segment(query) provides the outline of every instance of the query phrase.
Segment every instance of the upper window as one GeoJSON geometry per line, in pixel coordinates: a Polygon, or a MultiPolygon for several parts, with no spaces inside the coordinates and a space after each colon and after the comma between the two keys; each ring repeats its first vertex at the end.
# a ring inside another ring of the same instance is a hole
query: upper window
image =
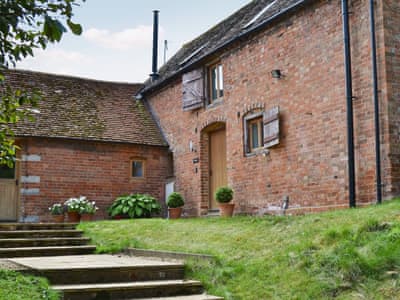
{"type": "Polygon", "coordinates": [[[212,65],[208,68],[208,72],[209,92],[209,102],[210,104],[218,100],[223,98],[224,94],[223,77],[223,68],[221,63],[219,61],[219,63],[212,65]]]}
{"type": "Polygon", "coordinates": [[[143,178],[144,176],[144,161],[140,160],[133,160],[131,164],[131,176],[134,178],[143,178]]]}

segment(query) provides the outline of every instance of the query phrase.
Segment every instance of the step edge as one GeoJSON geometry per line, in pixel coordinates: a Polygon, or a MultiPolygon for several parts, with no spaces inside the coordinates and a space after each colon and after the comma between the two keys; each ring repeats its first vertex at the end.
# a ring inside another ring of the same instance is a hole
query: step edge
{"type": "Polygon", "coordinates": [[[197,294],[178,296],[169,296],[154,298],[155,297],[148,298],[144,298],[126,299],[129,300],[164,300],[162,299],[169,300],[187,300],[186,297],[190,296],[194,297],[198,296],[200,300],[224,300],[224,298],[219,296],[215,296],[206,294],[202,293],[204,294],[197,294]]]}
{"type": "Polygon", "coordinates": [[[0,238],[0,243],[5,242],[15,242],[34,241],[48,241],[63,240],[67,241],[76,240],[82,240],[89,241],[90,239],[91,238],[83,237],[50,237],[46,238],[4,238],[0,238]]]}
{"type": "Polygon", "coordinates": [[[83,230],[71,229],[45,229],[43,230],[0,230],[0,234],[17,233],[21,234],[24,233],[60,233],[58,232],[67,233],[73,233],[78,232],[82,233],[84,232],[83,230]]]}
{"type": "Polygon", "coordinates": [[[129,289],[137,289],[163,287],[181,287],[202,287],[201,281],[189,280],[165,280],[163,281],[148,281],[132,282],[124,283],[116,282],[112,283],[92,284],[70,285],[53,285],[52,289],[59,291],[68,292],[76,292],[84,290],[88,292],[93,291],[106,290],[110,290],[129,289]]]}
{"type": "Polygon", "coordinates": [[[89,248],[92,249],[96,249],[96,246],[94,245],[72,245],[70,246],[59,246],[39,247],[14,247],[4,248],[0,248],[0,254],[1,252],[12,251],[17,251],[36,250],[48,250],[75,249],[85,249],[89,248]]]}
{"type": "Polygon", "coordinates": [[[75,267],[70,267],[67,269],[61,269],[63,268],[55,269],[56,268],[48,269],[34,269],[40,272],[52,273],[59,272],[65,272],[72,271],[77,272],[82,271],[86,271],[90,270],[91,271],[95,270],[102,271],[121,271],[136,270],[141,271],[139,270],[150,271],[156,271],[158,270],[163,271],[176,270],[180,270],[184,271],[184,265],[179,265],[157,266],[153,266],[148,265],[150,266],[113,266],[95,267],[97,266],[89,267],[81,267],[73,268],[75,267]]]}

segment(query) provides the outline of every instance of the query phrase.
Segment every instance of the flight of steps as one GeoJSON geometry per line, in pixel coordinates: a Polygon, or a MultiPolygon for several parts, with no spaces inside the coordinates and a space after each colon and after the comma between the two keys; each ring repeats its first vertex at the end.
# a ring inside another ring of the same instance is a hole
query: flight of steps
{"type": "Polygon", "coordinates": [[[204,289],[201,282],[193,280],[184,280],[184,264],[175,262],[165,262],[157,260],[150,260],[146,258],[131,258],[123,256],[122,257],[107,255],[97,255],[99,263],[92,265],[91,261],[95,256],[87,256],[88,263],[85,263],[85,259],[83,256],[77,267],[73,262],[70,263],[71,269],[60,266],[60,268],[43,269],[37,275],[46,276],[52,284],[53,289],[60,291],[63,294],[64,300],[94,300],[128,299],[193,300],[218,300],[223,298],[211,296],[204,294],[204,289]],[[100,262],[104,262],[102,266],[100,262]]]}
{"type": "Polygon", "coordinates": [[[218,300],[223,298],[206,295],[202,284],[197,281],[184,279],[184,263],[165,262],[136,257],[132,257],[104,255],[93,255],[96,246],[87,245],[89,239],[82,237],[82,232],[76,229],[76,224],[38,223],[31,224],[21,223],[0,223],[0,258],[6,258],[16,264],[24,267],[23,272],[48,278],[53,288],[61,293],[63,300],[90,300],[133,299],[152,300],[156,299],[165,300],[218,300]]]}
{"type": "Polygon", "coordinates": [[[77,224],[71,223],[0,223],[0,258],[23,257],[50,256],[75,255],[90,254],[94,252],[96,247],[92,245],[88,245],[89,239],[82,236],[83,232],[75,229],[77,224]]]}

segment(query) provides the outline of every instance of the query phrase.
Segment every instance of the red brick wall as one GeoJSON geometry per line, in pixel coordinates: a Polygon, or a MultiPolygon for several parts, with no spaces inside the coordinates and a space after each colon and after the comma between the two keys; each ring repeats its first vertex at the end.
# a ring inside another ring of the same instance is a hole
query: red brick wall
{"type": "Polygon", "coordinates": [[[379,49],[382,57],[386,60],[380,71],[386,79],[383,84],[380,95],[384,98],[385,102],[383,119],[385,123],[386,134],[385,139],[390,145],[388,155],[391,163],[387,170],[390,175],[385,189],[390,191],[390,195],[400,195],[400,120],[399,116],[400,104],[399,102],[400,98],[400,2],[396,0],[388,0],[386,1],[379,1],[379,8],[383,13],[384,19],[379,21],[384,27],[384,46],[379,49]]]}
{"type": "MultiPolygon", "coordinates": [[[[247,41],[225,50],[221,55],[224,72],[225,95],[223,104],[210,108],[189,112],[182,112],[182,94],[180,78],[157,93],[147,95],[147,99],[169,143],[174,155],[174,171],[177,189],[184,194],[187,201],[185,206],[186,212],[192,215],[198,215],[207,211],[208,183],[207,140],[203,135],[208,125],[221,121],[226,123],[227,141],[227,168],[228,182],[235,192],[234,200],[239,212],[265,213],[270,206],[279,205],[285,195],[290,196],[290,207],[308,210],[348,206],[347,134],[343,47],[342,20],[340,1],[316,1],[318,2],[258,34],[247,41]],[[270,150],[269,156],[245,157],[243,149],[243,118],[246,114],[259,108],[267,110],[277,105],[281,108],[281,143],[270,150]],[[279,80],[271,78],[271,69],[281,69],[285,77],[279,80]],[[200,171],[196,173],[192,159],[200,157],[200,171]],[[198,152],[189,152],[189,140],[194,142],[198,152]]],[[[370,53],[368,0],[352,0],[351,5],[351,42],[353,58],[354,102],[357,199],[360,204],[375,201],[375,172],[374,129],[370,53]]],[[[386,152],[385,171],[389,168],[386,152]]],[[[385,172],[384,182],[388,180],[389,173],[385,172]]],[[[378,33],[381,42],[383,34],[381,29],[378,33]]]]}
{"type": "Polygon", "coordinates": [[[40,176],[40,183],[20,183],[20,189],[39,189],[39,195],[20,195],[21,214],[19,219],[26,218],[33,220],[45,220],[49,219],[48,207],[55,202],[63,202],[71,197],[77,197],[81,195],[87,196],[89,200],[96,201],[99,210],[95,218],[103,218],[107,216],[106,209],[118,195],[129,193],[147,193],[157,198],[160,202],[164,204],[164,188],[165,180],[171,173],[170,159],[167,147],[160,147],[115,143],[90,142],[73,140],[29,138],[19,141],[21,148],[21,155],[36,155],[40,157],[40,161],[21,161],[20,166],[20,176],[40,176]],[[130,177],[130,161],[135,158],[144,159],[146,175],[144,179],[135,179],[130,177]]]}

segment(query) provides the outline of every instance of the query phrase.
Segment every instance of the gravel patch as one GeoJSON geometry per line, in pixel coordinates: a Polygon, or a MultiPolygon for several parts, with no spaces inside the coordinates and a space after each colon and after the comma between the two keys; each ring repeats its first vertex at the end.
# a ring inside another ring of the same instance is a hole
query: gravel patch
{"type": "Polygon", "coordinates": [[[0,269],[12,270],[17,271],[27,270],[27,268],[25,267],[8,260],[9,259],[0,259],[0,269]]]}

